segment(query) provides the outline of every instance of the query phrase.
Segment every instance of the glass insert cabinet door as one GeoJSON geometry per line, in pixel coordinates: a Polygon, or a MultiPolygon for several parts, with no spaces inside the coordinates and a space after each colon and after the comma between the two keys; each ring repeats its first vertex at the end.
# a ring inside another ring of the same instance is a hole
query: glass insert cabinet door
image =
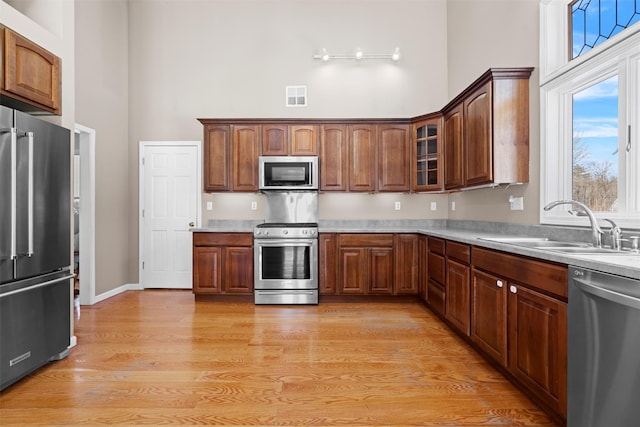
{"type": "Polygon", "coordinates": [[[414,125],[414,187],[414,191],[433,191],[442,189],[442,176],[441,129],[441,117],[423,121],[414,125]]]}

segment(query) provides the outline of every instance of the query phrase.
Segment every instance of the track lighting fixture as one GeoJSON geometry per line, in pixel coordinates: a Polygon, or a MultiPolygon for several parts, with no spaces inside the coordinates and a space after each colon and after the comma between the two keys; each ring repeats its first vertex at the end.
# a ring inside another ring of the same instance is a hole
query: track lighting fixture
{"type": "Polygon", "coordinates": [[[353,54],[329,54],[326,48],[322,48],[319,54],[314,54],[313,58],[319,60],[326,62],[332,59],[353,59],[357,60],[368,59],[390,59],[393,61],[397,61],[401,58],[400,49],[396,47],[394,51],[390,54],[371,54],[365,53],[358,47],[353,54]]]}

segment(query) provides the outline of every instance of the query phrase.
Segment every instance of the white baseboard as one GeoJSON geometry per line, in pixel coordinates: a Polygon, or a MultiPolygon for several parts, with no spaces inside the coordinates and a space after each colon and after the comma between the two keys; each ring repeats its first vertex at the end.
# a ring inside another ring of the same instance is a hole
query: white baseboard
{"type": "Polygon", "coordinates": [[[126,284],[96,296],[94,302],[94,304],[102,301],[117,295],[124,292],[131,290],[144,290],[137,282],[136,284],[126,284]]]}

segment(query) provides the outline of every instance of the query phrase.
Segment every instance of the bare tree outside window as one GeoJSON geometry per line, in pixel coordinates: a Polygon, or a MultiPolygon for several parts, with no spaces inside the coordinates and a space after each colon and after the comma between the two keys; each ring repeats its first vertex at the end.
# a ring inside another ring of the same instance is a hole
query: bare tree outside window
{"type": "Polygon", "coordinates": [[[618,76],[614,75],[584,88],[573,95],[573,148],[572,171],[572,198],[585,204],[597,212],[617,212],[619,163],[618,146],[618,76]]]}

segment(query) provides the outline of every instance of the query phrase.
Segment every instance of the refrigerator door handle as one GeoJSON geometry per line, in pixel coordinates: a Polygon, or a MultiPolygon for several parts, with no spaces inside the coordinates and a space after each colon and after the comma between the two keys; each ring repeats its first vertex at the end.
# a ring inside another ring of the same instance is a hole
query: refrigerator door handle
{"type": "Polygon", "coordinates": [[[11,233],[10,256],[11,261],[17,259],[17,128],[10,128],[11,136],[11,203],[10,201],[11,209],[11,233]]]}
{"type": "Polygon", "coordinates": [[[30,257],[34,254],[33,250],[34,236],[34,162],[34,132],[26,132],[28,140],[28,207],[28,243],[27,256],[30,257]]]}

